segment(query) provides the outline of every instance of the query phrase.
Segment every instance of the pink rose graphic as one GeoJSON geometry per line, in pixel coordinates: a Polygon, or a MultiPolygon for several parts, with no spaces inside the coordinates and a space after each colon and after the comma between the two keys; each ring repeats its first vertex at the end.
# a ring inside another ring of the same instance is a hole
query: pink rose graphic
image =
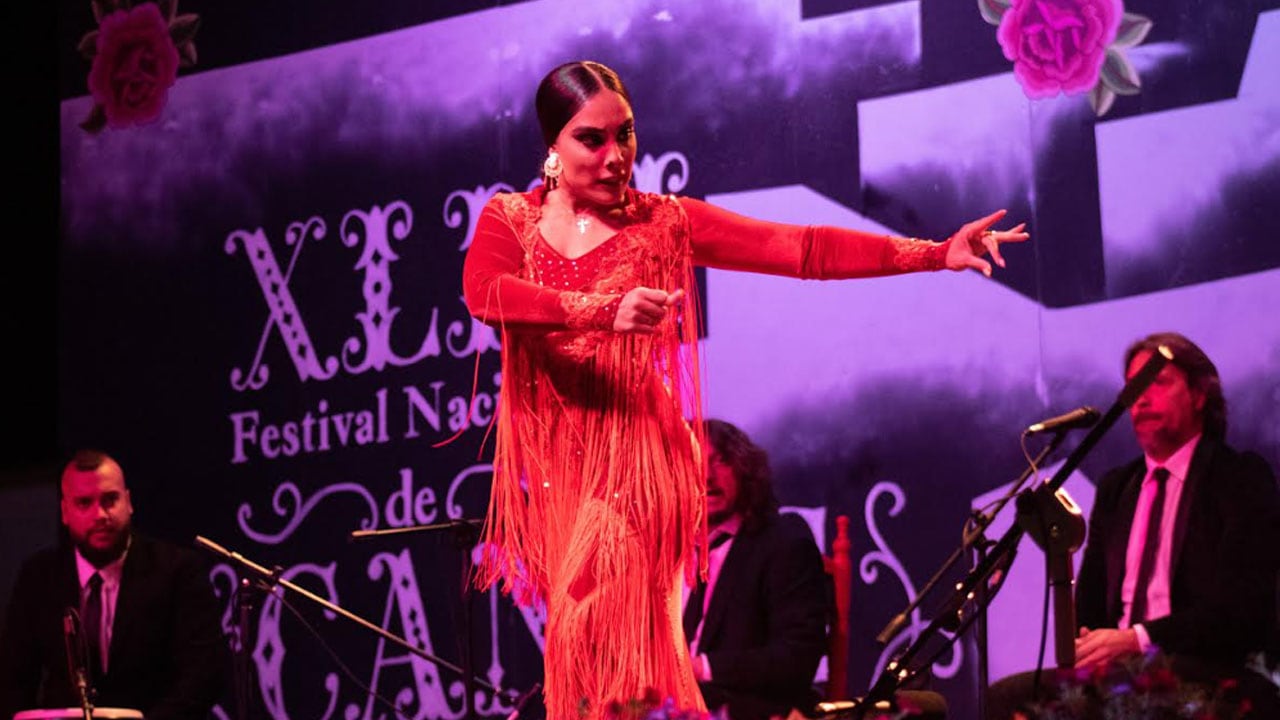
{"type": "Polygon", "coordinates": [[[155,3],[145,2],[127,11],[118,10],[102,18],[96,41],[96,50],[88,78],[88,86],[95,103],[103,109],[108,126],[119,127],[150,122],[158,117],[165,103],[168,90],[175,82],[179,65],[179,53],[170,35],[170,27],[155,3]]]}
{"type": "Polygon", "coordinates": [[[1121,0],[1012,0],[1010,7],[1000,19],[997,36],[1005,57],[1014,63],[1014,74],[1029,98],[1046,98],[1060,93],[1071,94],[1087,92],[1097,84],[1107,48],[1116,38],[1124,10],[1121,0]]]}

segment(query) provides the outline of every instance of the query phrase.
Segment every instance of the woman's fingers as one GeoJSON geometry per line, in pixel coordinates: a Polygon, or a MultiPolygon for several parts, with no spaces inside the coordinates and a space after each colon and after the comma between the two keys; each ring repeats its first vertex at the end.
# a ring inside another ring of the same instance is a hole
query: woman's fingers
{"type": "Polygon", "coordinates": [[[999,250],[999,240],[996,233],[992,231],[987,231],[983,236],[983,243],[987,250],[991,255],[993,261],[999,266],[1005,268],[1006,264],[999,250]]]}
{"type": "MultiPolygon", "coordinates": [[[[977,256],[989,252],[993,262],[1002,268],[1006,267],[1006,263],[1000,251],[1000,244],[1006,242],[1023,242],[1030,238],[1029,233],[1025,232],[1025,223],[1020,223],[1010,230],[997,230],[990,228],[990,224],[1004,215],[1006,211],[1000,210],[974,223],[977,227],[982,228],[976,244],[971,244],[977,256]]],[[[988,277],[990,272],[984,272],[988,277]]]]}
{"type": "Polygon", "coordinates": [[[665,291],[658,289],[639,287],[631,291],[639,300],[643,300],[655,304],[660,305],[666,302],[668,295],[665,291]]]}
{"type": "Polygon", "coordinates": [[[1009,230],[1005,231],[996,230],[988,232],[993,235],[998,242],[1022,242],[1029,239],[1030,235],[1024,231],[1025,223],[1022,223],[1009,230]]]}
{"type": "Polygon", "coordinates": [[[628,292],[621,301],[615,323],[615,331],[650,334],[656,325],[665,318],[668,308],[677,306],[684,298],[684,291],[679,289],[671,294],[659,289],[639,287],[628,292]]]}
{"type": "Polygon", "coordinates": [[[1007,209],[999,209],[984,217],[974,222],[979,228],[980,231],[986,231],[996,222],[1005,216],[1007,213],[1007,209]]]}
{"type": "Polygon", "coordinates": [[[980,272],[985,276],[989,278],[992,274],[992,268],[990,263],[977,255],[973,255],[965,261],[967,266],[980,272]]]}
{"type": "Polygon", "coordinates": [[[1004,242],[1021,242],[1030,238],[1029,234],[1025,231],[1026,223],[1020,223],[1009,230],[995,230],[991,226],[1007,214],[1006,209],[1000,209],[965,225],[951,238],[952,246],[947,255],[947,267],[954,270],[973,269],[988,277],[992,276],[992,263],[1002,268],[1006,266],[1006,262],[1000,250],[1000,244],[1004,242]],[[983,257],[990,253],[990,263],[983,257]]]}

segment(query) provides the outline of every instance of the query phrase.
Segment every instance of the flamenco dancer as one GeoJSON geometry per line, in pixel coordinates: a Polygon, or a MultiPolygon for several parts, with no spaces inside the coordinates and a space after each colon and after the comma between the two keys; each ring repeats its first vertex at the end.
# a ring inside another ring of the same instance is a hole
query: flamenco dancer
{"type": "Polygon", "coordinates": [[[527,193],[498,193],[483,209],[464,266],[464,293],[471,314],[501,331],[503,396],[497,413],[493,484],[485,539],[493,549],[479,568],[478,582],[486,587],[498,581],[521,602],[546,601],[545,698],[549,719],[601,718],[610,702],[631,700],[652,689],[684,708],[703,708],[681,627],[682,578],[704,571],[705,519],[704,437],[699,390],[694,266],[820,279],[857,278],[926,271],[975,269],[990,276],[991,260],[1003,267],[999,244],[1027,240],[1022,224],[1004,232],[991,229],[1003,210],[966,224],[944,242],[882,236],[846,229],[761,222],[694,199],[638,192],[629,186],[637,150],[636,125],[627,89],[614,71],[597,62],[576,61],[554,68],[539,84],[535,105],[547,151],[541,186],[527,193]]]}

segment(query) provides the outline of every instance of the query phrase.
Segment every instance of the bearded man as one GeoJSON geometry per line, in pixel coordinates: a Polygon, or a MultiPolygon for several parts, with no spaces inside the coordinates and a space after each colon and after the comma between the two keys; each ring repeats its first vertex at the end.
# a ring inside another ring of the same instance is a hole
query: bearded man
{"type": "Polygon", "coordinates": [[[222,693],[230,664],[229,650],[219,624],[219,609],[205,566],[195,552],[136,533],[132,525],[133,505],[120,464],[101,452],[86,450],[75,453],[61,477],[61,518],[67,541],[38,553],[23,563],[0,635],[0,719],[22,709],[80,707],[82,698],[70,670],[64,635],[70,624],[86,652],[73,662],[84,667],[94,706],[140,710],[148,720],[207,717],[222,693]]]}

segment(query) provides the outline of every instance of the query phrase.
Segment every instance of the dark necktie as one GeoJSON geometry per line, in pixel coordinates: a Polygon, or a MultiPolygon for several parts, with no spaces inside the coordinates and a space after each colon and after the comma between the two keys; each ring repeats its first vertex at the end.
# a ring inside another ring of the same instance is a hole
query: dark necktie
{"type": "Polygon", "coordinates": [[[1129,622],[1130,626],[1143,622],[1146,618],[1148,589],[1154,569],[1160,539],[1163,511],[1166,494],[1166,482],[1169,476],[1169,471],[1161,466],[1153,470],[1153,479],[1158,487],[1150,509],[1137,580],[1134,589],[1129,622]]]}
{"type": "MultiPolygon", "coordinates": [[[[691,643],[702,620],[707,587],[707,583],[700,580],[691,592],[685,607],[683,618],[683,626],[686,644],[691,643]]],[[[733,537],[732,533],[726,532],[717,533],[710,541],[708,548],[708,555],[733,537]]]]}
{"type": "Polygon", "coordinates": [[[87,663],[89,667],[91,677],[100,677],[103,664],[101,645],[102,597],[101,591],[103,582],[101,575],[95,572],[89,579],[87,584],[89,591],[81,613],[82,627],[87,640],[88,654],[87,663]]]}

